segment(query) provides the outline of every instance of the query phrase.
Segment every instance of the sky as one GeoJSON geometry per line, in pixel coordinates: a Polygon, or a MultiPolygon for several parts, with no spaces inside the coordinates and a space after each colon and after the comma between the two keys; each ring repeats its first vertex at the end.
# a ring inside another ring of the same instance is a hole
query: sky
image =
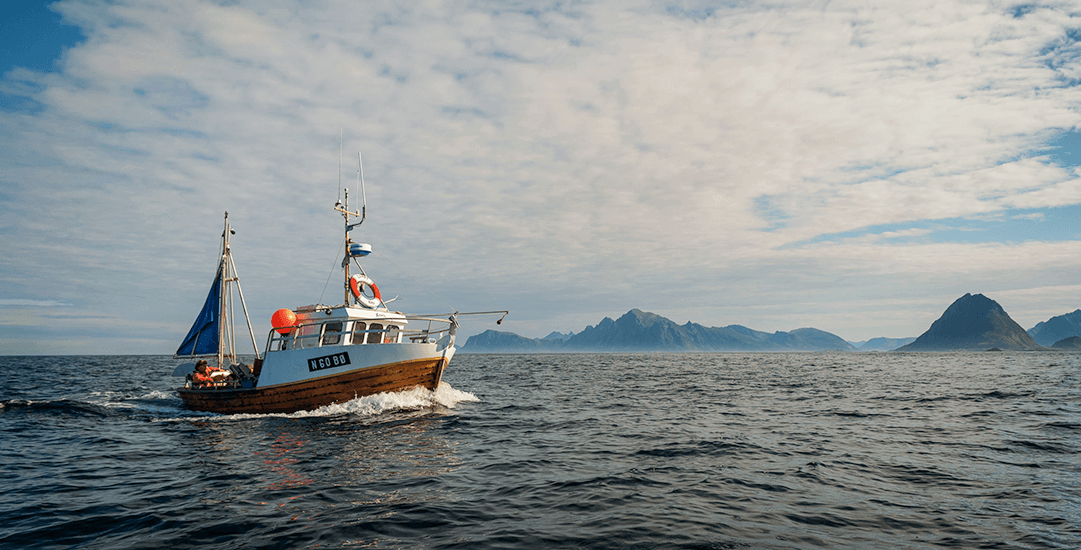
{"type": "Polygon", "coordinates": [[[3,4],[0,22],[0,354],[172,354],[199,311],[213,277],[225,211],[236,231],[231,248],[260,346],[264,344],[273,310],[342,302],[342,219],[332,208],[344,186],[357,206],[357,152],[363,153],[368,218],[355,237],[377,251],[363,265],[396,310],[421,313],[509,309],[505,323],[475,317],[464,322],[460,339],[493,328],[532,337],[581,329],[634,308],[709,326],[742,325],[769,332],[813,326],[850,340],[918,336],[963,293],[982,293],[999,302],[1024,329],[1081,305],[1081,2],[861,1],[364,2],[342,1],[65,0],[3,4]]]}

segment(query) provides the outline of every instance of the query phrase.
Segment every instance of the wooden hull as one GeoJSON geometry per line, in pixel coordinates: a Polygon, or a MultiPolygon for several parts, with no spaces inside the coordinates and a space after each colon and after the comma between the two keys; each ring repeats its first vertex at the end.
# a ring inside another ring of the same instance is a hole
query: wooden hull
{"type": "Polygon", "coordinates": [[[177,390],[185,405],[191,410],[228,414],[247,413],[251,414],[288,413],[304,410],[312,410],[329,404],[346,402],[355,398],[385,392],[393,392],[420,386],[433,390],[440,384],[441,376],[449,361],[441,357],[405,361],[359,369],[327,377],[264,388],[240,389],[215,389],[181,388],[177,390]]]}

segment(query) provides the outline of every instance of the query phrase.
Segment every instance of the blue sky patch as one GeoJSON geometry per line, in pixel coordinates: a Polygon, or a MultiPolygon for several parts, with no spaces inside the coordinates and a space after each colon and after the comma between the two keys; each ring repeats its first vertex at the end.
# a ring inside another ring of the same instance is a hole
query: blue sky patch
{"type": "Polygon", "coordinates": [[[1049,143],[1051,148],[1049,152],[1052,161],[1066,167],[1081,167],[1081,132],[1077,131],[1070,131],[1061,135],[1049,143]]]}
{"type": "Polygon", "coordinates": [[[22,67],[39,72],[57,72],[57,62],[66,49],[85,39],[79,28],[61,23],[61,15],[47,8],[54,1],[29,1],[10,0],[0,3],[0,74],[6,73],[16,67],[22,67]]]}
{"type": "Polygon", "coordinates": [[[794,243],[789,248],[824,242],[837,242],[879,234],[890,244],[911,244],[947,242],[974,244],[1035,241],[1054,242],[1072,241],[1081,238],[1081,204],[1062,207],[1041,209],[1015,209],[977,217],[878,225],[847,232],[822,235],[800,243],[794,243]]]}
{"type": "Polygon", "coordinates": [[[772,195],[762,195],[754,200],[755,208],[758,215],[769,223],[768,227],[763,230],[767,231],[773,231],[785,227],[790,216],[777,204],[780,197],[772,195]]]}

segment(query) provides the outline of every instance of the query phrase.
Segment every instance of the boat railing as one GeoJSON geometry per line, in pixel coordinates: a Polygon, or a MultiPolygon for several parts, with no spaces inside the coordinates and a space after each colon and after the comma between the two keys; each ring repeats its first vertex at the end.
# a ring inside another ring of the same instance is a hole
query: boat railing
{"type": "Polygon", "coordinates": [[[354,320],[344,321],[340,319],[328,320],[316,320],[292,325],[292,330],[284,334],[279,333],[277,328],[273,328],[269,331],[265,350],[271,352],[289,349],[306,349],[327,346],[354,345],[368,345],[409,342],[414,343],[434,343],[452,330],[452,323],[449,319],[421,316],[405,316],[404,321],[416,323],[416,325],[403,327],[392,323],[403,318],[354,320]]]}
{"type": "Polygon", "coordinates": [[[412,341],[433,341],[437,340],[454,328],[451,320],[446,318],[440,318],[425,316],[405,316],[406,320],[417,323],[425,323],[424,328],[416,328],[403,330],[403,338],[408,338],[412,341]]]}

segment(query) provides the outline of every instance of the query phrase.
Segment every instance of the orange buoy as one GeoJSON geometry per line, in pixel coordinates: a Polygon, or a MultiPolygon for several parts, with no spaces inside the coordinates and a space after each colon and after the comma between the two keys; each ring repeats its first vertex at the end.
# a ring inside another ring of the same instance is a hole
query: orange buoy
{"type": "Polygon", "coordinates": [[[271,317],[272,326],[279,334],[284,335],[288,334],[296,324],[297,319],[295,313],[289,309],[283,308],[276,311],[271,317]]]}

